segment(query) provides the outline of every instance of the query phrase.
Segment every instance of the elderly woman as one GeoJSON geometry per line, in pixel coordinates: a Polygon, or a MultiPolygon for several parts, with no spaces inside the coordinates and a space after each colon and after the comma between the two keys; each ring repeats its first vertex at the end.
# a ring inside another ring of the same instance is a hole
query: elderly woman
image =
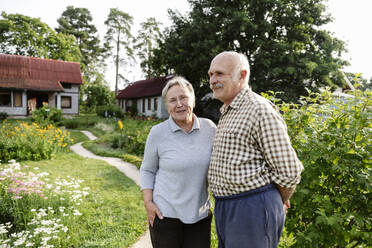
{"type": "Polygon", "coordinates": [[[140,170],[141,188],[143,195],[149,226],[152,244],[154,248],[210,248],[210,226],[212,217],[209,208],[209,201],[206,178],[209,165],[213,139],[216,127],[213,122],[207,119],[197,117],[193,112],[195,104],[195,97],[192,85],[182,77],[175,77],[167,83],[162,92],[162,96],[170,115],[169,119],[153,127],[147,139],[143,161],[140,170]]]}

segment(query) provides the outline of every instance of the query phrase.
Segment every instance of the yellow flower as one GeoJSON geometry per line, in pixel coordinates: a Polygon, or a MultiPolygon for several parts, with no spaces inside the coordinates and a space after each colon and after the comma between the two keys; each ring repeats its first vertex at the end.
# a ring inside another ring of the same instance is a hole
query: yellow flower
{"type": "Polygon", "coordinates": [[[123,128],[123,124],[121,120],[118,120],[119,129],[122,130],[123,128]]]}

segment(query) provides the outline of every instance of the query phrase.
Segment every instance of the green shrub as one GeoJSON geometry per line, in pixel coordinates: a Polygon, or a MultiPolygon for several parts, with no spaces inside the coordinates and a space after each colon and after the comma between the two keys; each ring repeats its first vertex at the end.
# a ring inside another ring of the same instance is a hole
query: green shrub
{"type": "Polygon", "coordinates": [[[102,118],[94,116],[78,116],[80,117],[75,117],[71,119],[63,119],[60,123],[61,125],[66,127],[66,128],[70,129],[87,128],[92,127],[98,122],[102,120],[102,118]]]}
{"type": "Polygon", "coordinates": [[[96,112],[98,116],[105,117],[110,117],[123,118],[124,116],[124,114],[122,110],[119,106],[115,105],[104,105],[102,106],[97,106],[96,108],[96,112]]]}
{"type": "Polygon", "coordinates": [[[65,126],[68,129],[74,129],[78,128],[80,123],[79,124],[79,120],[75,119],[65,119],[61,121],[61,125],[65,126]]]}
{"type": "Polygon", "coordinates": [[[48,104],[44,104],[42,108],[37,109],[32,112],[32,119],[39,124],[43,125],[54,124],[60,122],[62,119],[62,110],[53,107],[49,107],[48,104]]]}
{"type": "Polygon", "coordinates": [[[327,91],[321,94],[311,93],[309,97],[302,98],[301,105],[285,104],[278,104],[288,127],[288,131],[295,149],[305,168],[301,182],[298,186],[296,192],[291,200],[292,209],[288,212],[286,223],[287,233],[293,233],[296,242],[292,247],[372,247],[371,233],[372,229],[372,207],[370,203],[372,182],[371,160],[372,148],[371,142],[372,138],[372,95],[370,91],[366,92],[355,91],[355,97],[342,101],[338,98],[332,97],[331,93],[327,91]]]}
{"type": "Polygon", "coordinates": [[[134,155],[128,154],[123,154],[122,157],[123,160],[130,163],[135,165],[138,168],[140,168],[142,162],[142,158],[134,155]]]}
{"type": "Polygon", "coordinates": [[[8,116],[9,115],[5,112],[0,112],[0,121],[5,120],[8,116]]]}
{"type": "Polygon", "coordinates": [[[10,122],[4,121],[0,127],[0,160],[5,161],[12,159],[19,161],[26,160],[35,160],[50,159],[54,157],[57,152],[67,150],[72,141],[69,136],[69,133],[53,126],[54,125],[42,126],[36,123],[28,124],[24,122],[10,122]]]}
{"type": "Polygon", "coordinates": [[[160,122],[159,120],[155,120],[149,117],[149,119],[139,120],[129,118],[122,121],[123,127],[121,130],[117,124],[116,127],[116,132],[112,136],[111,140],[110,140],[112,148],[117,148],[125,150],[126,153],[133,154],[139,156],[143,155],[147,137],[150,131],[151,127],[160,122]]]}

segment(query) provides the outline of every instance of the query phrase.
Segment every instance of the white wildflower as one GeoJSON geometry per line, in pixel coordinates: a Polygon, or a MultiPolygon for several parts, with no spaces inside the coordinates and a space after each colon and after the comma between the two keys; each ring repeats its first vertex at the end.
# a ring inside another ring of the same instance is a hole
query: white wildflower
{"type": "Polygon", "coordinates": [[[76,208],[73,213],[73,215],[79,216],[77,215],[82,215],[76,208]]]}

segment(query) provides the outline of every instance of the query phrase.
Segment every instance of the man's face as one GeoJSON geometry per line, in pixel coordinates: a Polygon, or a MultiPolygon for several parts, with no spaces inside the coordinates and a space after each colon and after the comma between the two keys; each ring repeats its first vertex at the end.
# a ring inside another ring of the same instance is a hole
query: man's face
{"type": "Polygon", "coordinates": [[[208,72],[210,81],[210,88],[213,90],[214,98],[218,99],[228,105],[232,102],[235,97],[240,91],[242,88],[242,84],[239,79],[240,78],[233,74],[235,73],[235,68],[236,64],[234,60],[234,57],[226,55],[217,55],[212,61],[208,72]]]}

